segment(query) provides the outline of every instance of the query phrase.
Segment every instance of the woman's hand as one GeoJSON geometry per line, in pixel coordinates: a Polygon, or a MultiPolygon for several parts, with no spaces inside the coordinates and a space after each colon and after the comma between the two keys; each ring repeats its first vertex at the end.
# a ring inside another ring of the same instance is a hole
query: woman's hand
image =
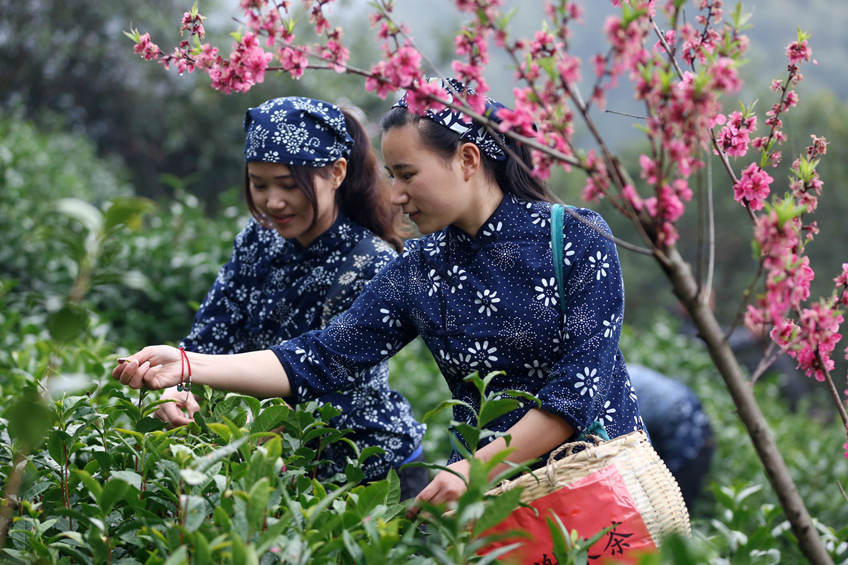
{"type": "MultiPolygon", "coordinates": [[[[469,464],[468,460],[463,459],[447,466],[447,468],[459,473],[465,480],[446,470],[440,471],[433,479],[415,498],[416,503],[420,501],[425,501],[433,504],[437,504],[457,500],[467,489],[467,483],[469,472],[469,464]]],[[[411,517],[418,513],[419,509],[417,503],[410,508],[407,517],[411,517]]]]}
{"type": "Polygon", "coordinates": [[[138,389],[143,387],[153,389],[161,389],[175,386],[180,383],[183,373],[188,376],[188,368],[181,367],[181,357],[179,349],[170,346],[158,345],[146,347],[140,351],[128,357],[114,368],[112,376],[123,384],[138,389]]]}
{"type": "Polygon", "coordinates": [[[176,387],[170,387],[163,392],[160,399],[170,401],[159,406],[153,415],[158,417],[173,427],[190,424],[193,420],[193,416],[200,408],[194,394],[178,391],[176,387]]]}

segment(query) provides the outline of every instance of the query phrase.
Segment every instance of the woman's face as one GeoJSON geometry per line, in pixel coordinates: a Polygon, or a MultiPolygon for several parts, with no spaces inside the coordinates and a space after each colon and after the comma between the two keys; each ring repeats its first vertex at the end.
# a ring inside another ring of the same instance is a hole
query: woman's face
{"type": "Polygon", "coordinates": [[[477,230],[473,226],[466,230],[469,212],[473,207],[474,199],[462,167],[461,159],[456,155],[447,160],[424,144],[416,124],[410,123],[403,126],[390,128],[382,134],[382,151],[387,170],[392,178],[392,203],[400,206],[423,234],[432,233],[452,224],[473,234],[477,230]]]}
{"type": "Polygon", "coordinates": [[[335,191],[343,180],[346,169],[346,160],[340,159],[330,166],[330,175],[326,178],[319,174],[312,175],[317,203],[317,219],[310,201],[298,186],[288,166],[279,163],[259,162],[248,162],[247,169],[250,194],[256,208],[283,238],[296,239],[305,248],[333,224],[337,215],[335,200],[335,191]]]}

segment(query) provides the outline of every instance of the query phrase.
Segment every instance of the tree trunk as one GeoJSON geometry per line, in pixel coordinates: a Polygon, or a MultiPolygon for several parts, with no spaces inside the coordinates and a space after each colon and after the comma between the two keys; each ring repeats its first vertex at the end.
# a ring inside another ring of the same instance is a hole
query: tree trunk
{"type": "Polygon", "coordinates": [[[749,434],[771,484],[789,521],[803,553],[811,563],[832,565],[832,560],[821,540],[787,467],[778,449],[768,424],[755,399],[751,385],[743,375],[735,355],[728,344],[711,308],[698,298],[698,287],[689,265],[680,255],[674,247],[667,251],[668,263],[662,266],[671,282],[674,292],[689,314],[698,329],[700,337],[706,344],[713,362],[724,380],[740,416],[749,434]]]}

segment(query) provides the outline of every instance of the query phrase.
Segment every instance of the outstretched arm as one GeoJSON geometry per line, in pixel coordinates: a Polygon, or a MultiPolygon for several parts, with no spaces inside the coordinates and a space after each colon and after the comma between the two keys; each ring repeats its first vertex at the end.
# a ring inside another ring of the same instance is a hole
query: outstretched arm
{"type": "MultiPolygon", "coordinates": [[[[230,355],[211,355],[187,352],[193,385],[205,384],[213,388],[250,395],[261,398],[270,397],[287,397],[291,395],[291,388],[287,374],[275,354],[270,349],[230,355]]],[[[113,371],[113,377],[133,388],[163,389],[180,384],[181,374],[188,376],[188,368],[183,366],[179,349],[169,346],[160,345],[146,347],[117,365],[113,371]]]]}
{"type": "MultiPolygon", "coordinates": [[[[297,402],[317,398],[329,392],[354,386],[370,368],[393,355],[416,335],[417,329],[407,315],[406,277],[399,257],[383,270],[363,291],[348,310],[340,314],[325,329],[311,331],[266,350],[226,355],[214,355],[189,352],[193,383],[204,384],[219,389],[260,397],[285,397],[297,402]]],[[[179,350],[172,346],[148,346],[130,357],[112,371],[114,377],[130,387],[159,389],[178,385],[182,370],[179,350]]]]}

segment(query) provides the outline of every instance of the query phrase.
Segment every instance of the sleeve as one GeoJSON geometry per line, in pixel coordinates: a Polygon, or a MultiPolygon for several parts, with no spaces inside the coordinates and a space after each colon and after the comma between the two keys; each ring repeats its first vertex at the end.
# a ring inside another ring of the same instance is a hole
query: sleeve
{"type": "Polygon", "coordinates": [[[291,384],[293,402],[300,402],[317,398],[331,391],[351,388],[367,376],[371,367],[388,359],[415,337],[418,331],[410,312],[407,284],[410,256],[406,255],[392,260],[373,280],[368,283],[349,309],[334,318],[326,328],[309,332],[271,348],[285,369],[291,384]]]}
{"type": "Polygon", "coordinates": [[[222,266],[212,286],[195,315],[189,334],[180,342],[182,346],[191,351],[210,354],[226,354],[244,351],[246,345],[244,320],[247,305],[257,287],[255,280],[257,251],[261,248],[258,235],[259,225],[252,219],[249,224],[235,237],[233,245],[233,253],[230,260],[222,266]]]}
{"type": "Polygon", "coordinates": [[[564,263],[565,311],[561,328],[561,356],[554,362],[547,382],[538,393],[542,408],[565,419],[579,434],[611,409],[609,395],[616,368],[622,364],[619,342],[624,305],[624,292],[620,264],[614,242],[600,233],[612,234],[601,215],[586,209],[575,209],[590,226],[566,214],[564,229],[564,263]]]}

